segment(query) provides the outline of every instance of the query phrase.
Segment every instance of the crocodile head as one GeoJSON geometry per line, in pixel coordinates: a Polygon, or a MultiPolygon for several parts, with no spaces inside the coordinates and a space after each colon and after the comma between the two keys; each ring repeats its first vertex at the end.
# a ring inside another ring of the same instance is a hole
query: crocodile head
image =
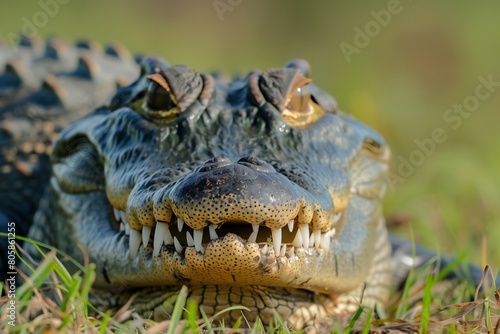
{"type": "MultiPolygon", "coordinates": [[[[319,297],[334,303],[337,297],[377,280],[375,273],[386,279],[389,269],[377,265],[377,255],[386,244],[380,201],[384,190],[384,174],[389,152],[382,138],[372,130],[339,110],[333,98],[313,84],[308,77],[309,66],[304,60],[293,60],[282,68],[250,73],[244,78],[231,81],[199,73],[185,66],[170,66],[160,58],[151,57],[143,59],[141,76],[133,84],[118,91],[108,107],[103,107],[66,129],[54,145],[49,218],[56,226],[49,233],[58,247],[77,258],[82,258],[79,243],[97,268],[96,287],[105,288],[120,286],[141,291],[163,291],[185,285],[193,289],[215,287],[219,294],[234,288],[242,292],[236,302],[251,308],[242,296],[264,292],[276,300],[299,305],[317,305],[319,297]]],[[[375,299],[383,301],[385,293],[374,293],[375,299]]],[[[227,307],[234,299],[230,297],[223,307],[227,307]]],[[[201,303],[209,304],[207,294],[201,303]]],[[[287,317],[292,313],[277,310],[287,317]]]]}

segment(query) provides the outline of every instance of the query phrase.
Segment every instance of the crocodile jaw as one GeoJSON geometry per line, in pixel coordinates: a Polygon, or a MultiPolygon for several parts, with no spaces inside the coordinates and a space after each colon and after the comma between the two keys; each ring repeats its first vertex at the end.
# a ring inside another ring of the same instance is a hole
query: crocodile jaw
{"type": "MultiPolygon", "coordinates": [[[[300,232],[296,225],[290,234],[286,225],[283,229],[287,240],[282,240],[281,253],[276,253],[272,240],[251,242],[237,234],[237,230],[203,244],[204,252],[197,251],[196,246],[184,246],[176,250],[175,245],[163,245],[159,254],[154,256],[155,227],[152,229],[146,244],[141,243],[136,256],[130,257],[130,232],[118,231],[110,222],[110,208],[93,204],[107,201],[105,192],[91,194],[65,194],[59,197],[60,210],[55,210],[56,215],[72,213],[70,225],[75,227],[68,238],[78,241],[86,249],[91,261],[96,263],[98,276],[95,285],[99,287],[130,287],[190,285],[230,285],[239,286],[256,285],[291,288],[299,288],[333,295],[352,290],[361,284],[369,272],[372,259],[365,255],[375,252],[375,239],[370,237],[382,223],[380,205],[378,201],[368,200],[361,197],[353,196],[342,217],[344,223],[336,226],[339,231],[320,234],[323,238],[321,243],[298,246],[293,246],[294,238],[289,237],[300,232]],[[283,247],[287,248],[282,254],[283,247]]],[[[54,179],[51,185],[54,192],[62,191],[54,179]]],[[[79,252],[73,248],[66,251],[77,256],[79,252]]],[[[56,221],[63,217],[54,216],[56,221]]],[[[62,249],[69,248],[61,244],[62,249]]],[[[178,228],[177,224],[171,228],[178,228]]]]}

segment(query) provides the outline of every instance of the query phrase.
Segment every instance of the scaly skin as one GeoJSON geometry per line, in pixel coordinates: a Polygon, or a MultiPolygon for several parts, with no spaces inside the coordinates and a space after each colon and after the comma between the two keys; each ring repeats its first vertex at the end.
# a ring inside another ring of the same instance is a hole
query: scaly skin
{"type": "MultiPolygon", "coordinates": [[[[118,85],[122,86],[131,82],[138,74],[138,65],[123,48],[110,46],[104,51],[94,43],[82,41],[73,46],[53,37],[45,44],[35,39],[25,39],[15,48],[0,43],[0,232],[7,232],[7,222],[15,222],[17,235],[26,236],[39,202],[48,183],[51,172],[49,157],[52,150],[52,143],[60,131],[95,108],[108,102],[118,85]]],[[[0,258],[0,268],[5,268],[6,252],[2,251],[0,258]]],[[[6,246],[6,238],[0,236],[0,249],[4,250],[6,246]]],[[[1,270],[0,277],[3,281],[4,270],[1,270]]]]}
{"type": "MultiPolygon", "coordinates": [[[[209,316],[233,304],[242,304],[251,310],[244,315],[251,320],[260,316],[265,323],[272,321],[274,309],[297,330],[318,319],[353,310],[360,302],[364,305],[384,304],[388,297],[391,275],[390,247],[381,209],[385,171],[390,152],[382,138],[375,132],[339,110],[334,99],[314,85],[308,77],[309,65],[303,60],[293,60],[283,68],[251,73],[245,78],[227,82],[182,66],[170,66],[159,57],[143,58],[141,75],[133,84],[116,92],[108,107],[102,107],[64,130],[54,145],[50,186],[41,202],[30,237],[48,242],[83,262],[83,256],[76,244],[81,244],[97,269],[96,288],[101,289],[94,299],[103,307],[120,307],[133,293],[140,291],[132,306],[146,316],[161,320],[170,313],[171,300],[181,285],[188,285],[191,299],[198,301],[209,316]]],[[[233,312],[225,315],[229,323],[240,316],[233,312]]]]}

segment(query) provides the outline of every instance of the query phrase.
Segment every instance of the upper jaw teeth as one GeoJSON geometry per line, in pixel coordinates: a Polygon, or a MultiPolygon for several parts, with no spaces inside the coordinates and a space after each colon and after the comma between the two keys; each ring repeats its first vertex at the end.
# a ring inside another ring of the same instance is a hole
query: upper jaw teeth
{"type": "MultiPolygon", "coordinates": [[[[149,243],[151,237],[153,248],[152,254],[155,258],[160,255],[163,245],[172,245],[177,252],[181,253],[185,247],[181,245],[177,237],[171,234],[176,231],[171,232],[169,223],[158,221],[154,227],[144,225],[140,231],[130,228],[124,211],[120,210],[114,209],[113,214],[115,218],[120,224],[120,230],[129,236],[129,257],[132,259],[136,258],[141,245],[145,248],[149,243]]],[[[283,243],[283,228],[288,229],[292,234],[295,226],[295,221],[291,220],[288,224],[281,228],[271,229],[272,243],[268,248],[265,242],[260,252],[266,253],[272,249],[276,257],[291,256],[295,256],[295,248],[304,248],[329,249],[331,239],[335,234],[335,227],[324,234],[319,230],[310,231],[310,224],[299,224],[292,243],[283,243]]],[[[176,229],[181,233],[184,228],[187,247],[194,247],[196,251],[205,254],[205,249],[202,243],[205,230],[194,230],[187,226],[183,220],[177,218],[176,229]]],[[[247,243],[257,243],[260,225],[252,224],[252,232],[248,238],[247,243]]],[[[219,237],[216,230],[219,226],[210,224],[206,230],[211,242],[219,237]]],[[[339,219],[340,215],[336,215],[334,221],[335,224],[339,219]]]]}

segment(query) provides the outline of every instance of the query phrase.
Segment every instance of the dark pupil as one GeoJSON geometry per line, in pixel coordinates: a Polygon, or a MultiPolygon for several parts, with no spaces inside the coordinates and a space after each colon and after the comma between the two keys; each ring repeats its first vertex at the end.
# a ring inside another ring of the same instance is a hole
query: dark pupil
{"type": "Polygon", "coordinates": [[[166,111],[176,107],[176,106],[171,97],[169,92],[155,82],[150,82],[147,93],[147,106],[152,110],[159,110],[166,111]]]}

